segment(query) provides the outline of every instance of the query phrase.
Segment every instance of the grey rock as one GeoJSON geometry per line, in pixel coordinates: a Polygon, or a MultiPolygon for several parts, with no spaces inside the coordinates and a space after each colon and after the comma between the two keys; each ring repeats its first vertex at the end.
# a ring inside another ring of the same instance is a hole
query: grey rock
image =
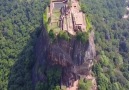
{"type": "Polygon", "coordinates": [[[35,65],[33,69],[33,82],[35,83],[39,81],[44,81],[46,80],[45,71],[50,67],[56,65],[60,66],[62,68],[61,83],[62,84],[68,86],[72,85],[74,81],[78,79],[79,77],[84,76],[84,77],[91,73],[91,70],[94,58],[95,58],[96,54],[95,46],[94,41],[94,33],[92,30],[89,35],[89,39],[86,43],[82,43],[81,41],[76,40],[76,38],[73,38],[69,41],[67,41],[59,39],[54,42],[55,43],[50,43],[50,41],[47,32],[44,30],[43,30],[40,35],[38,41],[37,39],[37,43],[35,47],[35,58],[36,60],[35,65]],[[42,70],[43,71],[39,73],[38,70],[39,67],[43,67],[42,70]]]}

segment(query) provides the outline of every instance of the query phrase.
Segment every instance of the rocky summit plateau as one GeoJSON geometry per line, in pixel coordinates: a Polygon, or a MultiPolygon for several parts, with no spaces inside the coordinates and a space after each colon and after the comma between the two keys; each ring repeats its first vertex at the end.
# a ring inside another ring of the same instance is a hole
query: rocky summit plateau
{"type": "MultiPolygon", "coordinates": [[[[48,30],[47,31],[44,27],[39,37],[35,48],[36,56],[36,61],[35,65],[33,69],[33,82],[36,83],[40,81],[41,82],[46,83],[44,82],[49,82],[49,72],[55,71],[51,74],[54,78],[56,72],[57,74],[58,72],[59,78],[57,81],[61,89],[65,90],[76,90],[78,87],[78,82],[80,79],[87,80],[91,80],[92,83],[91,90],[95,90],[97,89],[96,85],[96,81],[94,77],[92,75],[92,68],[94,60],[96,56],[96,53],[94,41],[94,31],[92,30],[89,31],[88,34],[87,40],[85,42],[81,42],[83,41],[77,39],[76,34],[75,36],[71,36],[69,40],[61,39],[63,38],[58,38],[58,36],[53,40],[55,41],[51,41],[48,30]]],[[[86,32],[86,23],[85,19],[78,19],[85,17],[85,14],[81,12],[82,11],[75,9],[78,7],[80,8],[78,0],[71,0],[71,7],[69,7],[69,9],[67,4],[68,0],[60,0],[54,1],[52,0],[50,3],[49,10],[50,10],[48,14],[49,18],[51,17],[50,25],[51,24],[55,23],[53,18],[52,17],[53,12],[52,14],[54,8],[60,8],[61,12],[63,9],[65,13],[63,15],[63,11],[62,13],[59,20],[56,20],[56,23],[59,23],[59,26],[60,30],[65,31],[70,34],[77,33],[77,30],[81,30],[78,32],[86,32]],[[77,26],[76,23],[74,27],[74,22],[80,23],[82,23],[77,26]],[[69,20],[66,25],[64,23],[65,19],[67,21],[69,20]],[[63,27],[65,27],[64,26],[70,27],[65,30],[63,27]],[[67,26],[68,24],[69,22],[71,26],[67,26]],[[72,25],[73,27],[74,28],[69,29],[72,25]],[[77,15],[82,15],[82,17],[78,17],[79,16],[77,15]],[[77,21],[75,20],[80,20],[82,21],[77,21]],[[78,16],[77,17],[74,17],[74,16],[78,16]],[[69,16],[70,18],[70,19],[68,18],[69,16]],[[73,33],[71,33],[72,30],[73,33]]],[[[52,28],[52,25],[51,27],[48,28],[52,28]]]]}

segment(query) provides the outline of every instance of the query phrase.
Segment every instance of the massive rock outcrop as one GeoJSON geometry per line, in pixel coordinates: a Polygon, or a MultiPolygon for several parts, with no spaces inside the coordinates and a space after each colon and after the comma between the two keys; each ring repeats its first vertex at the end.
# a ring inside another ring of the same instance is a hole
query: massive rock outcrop
{"type": "Polygon", "coordinates": [[[61,77],[61,84],[68,86],[74,85],[73,84],[73,82],[81,77],[85,77],[89,75],[91,72],[91,68],[93,64],[93,61],[96,55],[94,40],[94,33],[92,30],[89,35],[89,39],[86,43],[82,43],[81,41],[76,40],[76,38],[72,38],[72,39],[68,41],[60,39],[57,39],[55,42],[51,43],[47,33],[45,30],[43,30],[40,35],[35,48],[36,60],[35,65],[33,71],[33,79],[34,83],[39,81],[43,81],[46,80],[45,71],[49,70],[47,69],[55,65],[59,66],[62,70],[61,77]],[[38,67],[43,67],[40,71],[38,67]]]}

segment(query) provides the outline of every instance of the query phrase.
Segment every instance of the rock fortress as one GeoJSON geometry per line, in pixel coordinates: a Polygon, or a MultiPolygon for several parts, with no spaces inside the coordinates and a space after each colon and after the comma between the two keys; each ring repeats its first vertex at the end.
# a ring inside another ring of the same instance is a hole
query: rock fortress
{"type": "Polygon", "coordinates": [[[50,23],[49,24],[50,28],[48,29],[53,30],[55,30],[57,33],[60,29],[61,30],[65,31],[72,35],[76,35],[76,32],[80,31],[82,32],[86,32],[86,26],[85,15],[81,10],[79,3],[79,1],[77,0],[51,0],[47,10],[47,17],[50,23]]]}
{"type": "MultiPolygon", "coordinates": [[[[33,75],[34,79],[33,78],[34,83],[41,82],[45,83],[46,85],[47,80],[54,77],[54,75],[50,77],[48,72],[53,71],[55,67],[57,71],[60,72],[59,77],[57,80],[59,80],[59,85],[61,90],[78,90],[79,86],[79,81],[84,80],[86,80],[91,83],[90,90],[97,90],[97,86],[95,77],[92,74],[92,68],[96,54],[95,46],[94,41],[94,31],[89,29],[91,26],[88,21],[88,16],[86,17],[85,13],[82,12],[81,8],[81,4],[79,0],[50,0],[50,2],[46,9],[45,13],[43,15],[43,20],[44,28],[41,33],[38,41],[37,42],[35,51],[36,53],[36,63],[33,70],[33,75]],[[54,40],[52,41],[50,36],[51,32],[49,31],[53,31],[55,36],[56,35],[66,32],[68,37],[71,36],[69,40],[62,38],[54,37],[54,40]],[[34,71],[38,71],[42,66],[43,68],[42,72],[34,72],[34,71]],[[78,40],[78,35],[80,35],[79,38],[83,36],[84,37],[78,40]],[[81,34],[77,33],[79,32],[83,32],[81,34]],[[85,40],[87,37],[86,42],[85,40]]],[[[56,73],[55,71],[54,74],[56,73]]]]}

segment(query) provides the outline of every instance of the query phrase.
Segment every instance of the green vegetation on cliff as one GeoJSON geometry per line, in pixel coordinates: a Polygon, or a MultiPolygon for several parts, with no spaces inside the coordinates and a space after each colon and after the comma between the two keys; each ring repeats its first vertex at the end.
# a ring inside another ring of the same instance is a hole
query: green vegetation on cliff
{"type": "Polygon", "coordinates": [[[76,37],[77,39],[78,40],[84,43],[88,41],[89,35],[89,33],[85,32],[78,32],[76,37]]]}
{"type": "Polygon", "coordinates": [[[58,38],[63,39],[67,41],[70,40],[70,37],[68,33],[64,31],[60,31],[58,35],[58,38]]]}
{"type": "Polygon", "coordinates": [[[86,22],[86,29],[88,33],[93,29],[91,23],[90,17],[87,15],[86,16],[86,20],[85,18],[86,22]]]}
{"type": "Polygon", "coordinates": [[[46,30],[48,30],[48,22],[47,11],[47,7],[44,11],[43,16],[43,23],[46,30]]]}
{"type": "Polygon", "coordinates": [[[91,80],[81,80],[83,79],[79,80],[78,90],[91,90],[92,82],[91,80]]]}

